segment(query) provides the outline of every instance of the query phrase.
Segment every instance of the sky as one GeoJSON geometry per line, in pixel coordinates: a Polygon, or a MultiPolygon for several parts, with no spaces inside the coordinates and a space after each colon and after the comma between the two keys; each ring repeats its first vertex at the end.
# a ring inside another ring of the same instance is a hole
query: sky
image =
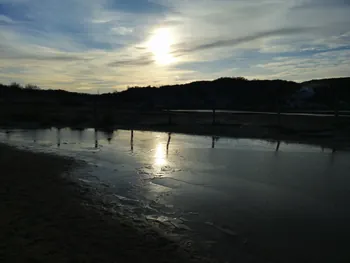
{"type": "Polygon", "coordinates": [[[236,77],[241,76],[251,79],[282,79],[300,81],[321,78],[350,76],[350,0],[91,0],[0,0],[0,82],[5,84],[15,82],[22,84],[31,83],[46,89],[59,89],[90,93],[119,91],[134,86],[156,86],[214,79],[221,77],[236,77]]]}

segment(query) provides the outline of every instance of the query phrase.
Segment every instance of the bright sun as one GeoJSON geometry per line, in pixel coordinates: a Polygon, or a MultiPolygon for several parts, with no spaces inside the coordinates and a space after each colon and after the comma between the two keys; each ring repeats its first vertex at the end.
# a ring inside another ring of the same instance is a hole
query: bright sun
{"type": "Polygon", "coordinates": [[[162,29],[157,29],[153,34],[149,42],[148,41],[148,46],[150,50],[153,54],[156,62],[159,64],[166,65],[171,63],[175,60],[171,53],[171,45],[173,44],[173,40],[172,35],[169,29],[165,28],[160,28],[162,29]]]}

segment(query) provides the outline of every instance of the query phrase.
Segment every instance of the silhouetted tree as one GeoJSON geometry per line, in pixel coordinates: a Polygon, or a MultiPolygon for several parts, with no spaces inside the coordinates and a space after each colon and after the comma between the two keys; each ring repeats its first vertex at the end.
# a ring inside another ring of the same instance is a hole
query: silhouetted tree
{"type": "Polygon", "coordinates": [[[10,88],[21,89],[22,87],[19,83],[13,82],[9,85],[10,88]]]}
{"type": "Polygon", "coordinates": [[[40,88],[36,85],[31,84],[27,84],[25,87],[26,90],[40,90],[40,88]]]}

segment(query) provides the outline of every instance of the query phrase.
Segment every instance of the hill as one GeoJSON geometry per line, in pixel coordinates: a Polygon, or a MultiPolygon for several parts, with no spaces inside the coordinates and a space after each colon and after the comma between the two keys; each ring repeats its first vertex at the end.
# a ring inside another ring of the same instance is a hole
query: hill
{"type": "Polygon", "coordinates": [[[338,98],[343,109],[348,109],[350,102],[350,78],[315,80],[299,83],[281,80],[247,80],[243,78],[221,78],[211,81],[199,81],[185,84],[156,87],[133,87],[121,92],[96,95],[55,90],[42,90],[36,86],[30,85],[24,88],[17,84],[5,85],[0,85],[0,102],[7,107],[30,104],[35,106],[66,107],[74,111],[81,107],[93,108],[97,104],[101,107],[112,107],[116,109],[141,109],[148,110],[173,109],[214,109],[269,111],[275,111],[279,105],[286,110],[292,108],[301,110],[310,108],[323,110],[334,108],[334,101],[338,98]],[[295,96],[304,87],[312,90],[313,95],[306,99],[295,96]],[[299,103],[292,103],[295,99],[299,103]]]}
{"type": "Polygon", "coordinates": [[[312,88],[315,92],[315,96],[310,100],[310,103],[317,103],[325,105],[332,109],[334,107],[336,100],[338,103],[340,108],[350,110],[350,78],[332,78],[330,79],[322,79],[312,80],[301,83],[303,87],[308,87],[312,88]]]}

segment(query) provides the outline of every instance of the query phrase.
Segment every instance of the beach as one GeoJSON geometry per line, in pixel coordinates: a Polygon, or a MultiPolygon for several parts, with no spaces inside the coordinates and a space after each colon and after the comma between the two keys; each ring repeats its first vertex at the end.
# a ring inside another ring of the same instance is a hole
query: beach
{"type": "Polygon", "coordinates": [[[123,262],[127,261],[154,262],[178,262],[205,261],[213,258],[219,262],[332,262],[348,262],[346,239],[350,232],[349,223],[349,152],[319,145],[290,143],[286,141],[186,135],[179,133],[151,132],[132,130],[119,130],[107,132],[95,130],[52,129],[0,131],[0,141],[17,148],[1,145],[0,149],[1,179],[1,210],[6,216],[1,218],[1,262],[60,262],[64,261],[85,262],[123,262]]]}
{"type": "Polygon", "coordinates": [[[82,188],[69,179],[72,171],[83,164],[72,159],[48,154],[30,152],[16,149],[6,145],[0,144],[0,164],[1,168],[0,185],[0,208],[2,212],[0,219],[0,262],[7,262],[195,262],[199,260],[192,252],[167,239],[149,227],[138,228],[123,218],[113,217],[106,211],[95,209],[93,205],[82,205],[90,202],[88,190],[82,188]]]}

